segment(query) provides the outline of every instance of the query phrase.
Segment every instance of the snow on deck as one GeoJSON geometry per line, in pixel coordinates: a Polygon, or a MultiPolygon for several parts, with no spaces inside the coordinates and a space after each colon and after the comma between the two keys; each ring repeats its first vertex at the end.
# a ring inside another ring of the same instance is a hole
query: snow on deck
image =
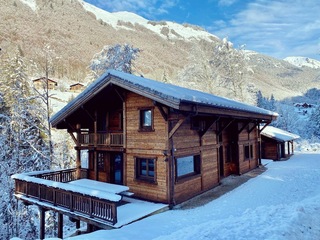
{"type": "Polygon", "coordinates": [[[118,194],[129,190],[129,187],[121,185],[112,184],[88,179],[81,179],[77,180],[69,182],[69,184],[76,186],[81,186],[86,188],[109,193],[118,194]]]}
{"type": "Polygon", "coordinates": [[[277,140],[282,142],[291,141],[299,138],[301,137],[297,135],[286,131],[275,127],[270,126],[266,126],[261,133],[263,135],[267,137],[269,137],[277,140]]]}
{"type": "Polygon", "coordinates": [[[99,189],[89,188],[85,186],[69,184],[69,183],[56,182],[54,181],[38,178],[30,176],[27,174],[14,174],[11,179],[16,179],[33,183],[45,185],[45,186],[59,189],[82,194],[96,197],[103,200],[106,200],[114,202],[119,202],[122,198],[120,195],[112,193],[113,192],[102,191],[99,189]]]}

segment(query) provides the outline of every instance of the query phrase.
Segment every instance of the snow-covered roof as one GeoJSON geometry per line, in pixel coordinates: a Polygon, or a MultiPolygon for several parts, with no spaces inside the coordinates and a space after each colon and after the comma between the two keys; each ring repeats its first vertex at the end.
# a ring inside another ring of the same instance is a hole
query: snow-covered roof
{"type": "Polygon", "coordinates": [[[182,104],[190,104],[202,106],[208,106],[215,109],[226,110],[224,114],[228,115],[228,111],[233,110],[244,114],[246,113],[250,113],[263,116],[262,118],[272,119],[278,116],[278,114],[271,111],[260,108],[233,100],[202,92],[182,87],[153,80],[114,70],[108,70],[61,110],[52,117],[50,121],[54,126],[64,119],[92,98],[103,89],[107,86],[112,84],[144,96],[175,109],[180,109],[182,104]]]}
{"type": "Polygon", "coordinates": [[[281,142],[291,141],[296,139],[300,138],[300,136],[286,131],[275,127],[270,126],[266,126],[261,133],[261,135],[274,139],[281,142]]]}

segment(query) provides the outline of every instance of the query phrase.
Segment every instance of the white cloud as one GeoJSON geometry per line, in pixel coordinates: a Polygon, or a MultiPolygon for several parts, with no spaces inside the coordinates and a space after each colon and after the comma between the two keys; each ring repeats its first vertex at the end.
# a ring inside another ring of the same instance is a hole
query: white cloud
{"type": "Polygon", "coordinates": [[[98,0],[96,1],[98,6],[111,12],[124,11],[134,12],[135,13],[148,18],[152,18],[152,15],[156,15],[167,14],[169,9],[176,6],[178,4],[179,0],[163,0],[165,1],[157,0],[120,0],[122,1],[116,0],[107,0],[109,1],[102,0],[98,0]]]}
{"type": "Polygon", "coordinates": [[[219,6],[230,6],[236,2],[238,0],[219,0],[218,3],[219,6]]]}
{"type": "Polygon", "coordinates": [[[320,32],[320,25],[319,4],[319,0],[279,0],[275,1],[263,0],[256,0],[248,4],[224,23],[223,26],[220,21],[218,25],[216,21],[212,26],[208,28],[212,33],[217,35],[222,38],[226,36],[237,45],[246,44],[248,49],[254,50],[278,57],[283,58],[287,56],[300,55],[307,56],[319,54],[320,32]]]}

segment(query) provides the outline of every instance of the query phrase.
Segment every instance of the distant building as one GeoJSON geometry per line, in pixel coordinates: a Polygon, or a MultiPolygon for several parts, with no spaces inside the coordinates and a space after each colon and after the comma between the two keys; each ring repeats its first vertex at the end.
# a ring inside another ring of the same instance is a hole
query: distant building
{"type": "Polygon", "coordinates": [[[82,92],[80,91],[84,90],[85,86],[83,84],[79,83],[75,83],[75,84],[70,85],[70,91],[73,92],[82,92]]]}
{"type": "Polygon", "coordinates": [[[263,129],[261,133],[262,149],[262,158],[268,159],[279,160],[285,160],[289,158],[290,158],[290,156],[294,154],[293,141],[301,137],[281,129],[270,126],[268,126],[263,129]]]}
{"type": "Polygon", "coordinates": [[[46,84],[46,80],[48,80],[48,89],[52,90],[56,89],[58,85],[57,81],[55,81],[51,79],[48,78],[48,79],[45,77],[40,77],[42,78],[35,79],[33,80],[33,84],[36,89],[43,89],[47,87],[46,84]]]}

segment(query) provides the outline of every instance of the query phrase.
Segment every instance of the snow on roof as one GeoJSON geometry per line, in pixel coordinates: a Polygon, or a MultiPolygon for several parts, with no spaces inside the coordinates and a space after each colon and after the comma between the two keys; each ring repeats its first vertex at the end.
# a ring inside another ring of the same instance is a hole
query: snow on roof
{"type": "Polygon", "coordinates": [[[286,131],[275,127],[270,126],[266,126],[261,133],[262,135],[282,142],[294,140],[300,138],[300,136],[286,131]]]}
{"type": "Polygon", "coordinates": [[[178,110],[181,103],[190,103],[198,105],[203,105],[221,109],[233,110],[245,113],[251,113],[274,117],[278,116],[277,113],[250,105],[226,98],[182,87],[153,80],[114,70],[108,70],[61,110],[51,118],[50,122],[54,125],[65,118],[69,114],[76,110],[81,105],[85,103],[89,100],[101,90],[109,84],[113,84],[138,94],[142,94],[154,100],[174,108],[178,110]]]}

